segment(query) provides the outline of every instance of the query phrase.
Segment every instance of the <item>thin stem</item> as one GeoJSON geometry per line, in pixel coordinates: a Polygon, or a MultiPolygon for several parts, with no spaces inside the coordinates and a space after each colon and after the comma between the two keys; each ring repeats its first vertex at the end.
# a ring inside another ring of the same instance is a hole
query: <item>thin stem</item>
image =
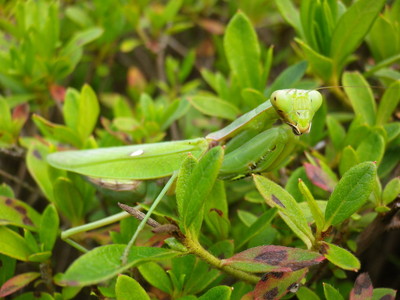
{"type": "Polygon", "coordinates": [[[185,241],[185,246],[190,250],[188,251],[192,253],[208,263],[209,264],[218,269],[241,280],[252,284],[256,284],[260,281],[259,277],[240,270],[234,268],[230,266],[223,265],[221,260],[214,256],[206,250],[195,240],[190,238],[188,235],[185,241]]]}
{"type": "Polygon", "coordinates": [[[84,253],[86,253],[90,251],[78,243],[71,239],[65,239],[64,241],[79,251],[80,251],[84,253]]]}
{"type": "Polygon", "coordinates": [[[172,184],[175,180],[178,174],[178,172],[174,172],[171,177],[157,197],[149,209],[146,215],[141,222],[137,228],[135,232],[124,251],[123,255],[121,259],[122,261],[122,265],[126,265],[128,257],[130,251],[133,246],[136,239],[141,231],[144,227],[153,212],[163,197],[167,192],[172,184]]]}
{"type": "Polygon", "coordinates": [[[79,233],[84,232],[91,230],[117,222],[130,216],[131,215],[124,211],[114,215],[104,218],[100,220],[79,226],[71,228],[61,233],[61,237],[64,241],[65,240],[71,236],[79,233]]]}

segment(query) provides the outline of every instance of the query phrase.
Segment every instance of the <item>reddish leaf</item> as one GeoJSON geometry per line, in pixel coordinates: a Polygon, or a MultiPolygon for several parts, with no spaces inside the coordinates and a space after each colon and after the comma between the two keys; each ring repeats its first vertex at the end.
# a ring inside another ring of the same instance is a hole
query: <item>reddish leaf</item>
{"type": "Polygon", "coordinates": [[[266,273],[257,284],[254,291],[254,300],[273,300],[280,299],[289,292],[296,292],[299,286],[299,282],[303,279],[308,271],[308,268],[304,268],[304,269],[292,272],[274,272],[266,273]]]}
{"type": "Polygon", "coordinates": [[[127,78],[128,87],[131,87],[136,88],[143,91],[147,84],[146,79],[142,72],[141,72],[139,68],[135,67],[130,67],[128,71],[127,78]]]}
{"type": "Polygon", "coordinates": [[[14,120],[18,120],[19,123],[24,124],[28,118],[29,116],[29,107],[28,103],[24,103],[15,107],[13,111],[12,118],[14,120]]]}
{"type": "Polygon", "coordinates": [[[139,245],[142,245],[140,246],[156,247],[161,248],[165,243],[165,239],[166,239],[172,236],[171,235],[167,233],[163,234],[157,234],[148,239],[139,245]]]}
{"type": "Polygon", "coordinates": [[[225,29],[224,24],[216,20],[208,19],[202,19],[199,21],[199,25],[204,29],[212,34],[220,35],[224,33],[225,29]]]}
{"type": "Polygon", "coordinates": [[[248,293],[246,293],[246,294],[242,296],[241,300],[254,300],[254,292],[252,291],[248,293]]]}
{"type": "Polygon", "coordinates": [[[214,55],[215,55],[216,50],[214,45],[211,39],[205,39],[201,42],[200,42],[196,50],[197,55],[201,57],[206,57],[208,58],[213,56],[214,55]]]}
{"type": "Polygon", "coordinates": [[[20,274],[11,278],[4,283],[0,290],[0,297],[4,297],[13,293],[17,291],[27,285],[34,280],[40,276],[40,273],[36,272],[28,272],[30,273],[26,273],[20,274]]]}
{"type": "Polygon", "coordinates": [[[58,85],[54,84],[50,86],[50,93],[53,99],[57,101],[58,102],[64,102],[66,91],[65,87],[58,85]]]}
{"type": "Polygon", "coordinates": [[[278,272],[289,272],[294,271],[320,263],[324,258],[321,254],[307,250],[278,246],[270,245],[268,246],[261,246],[249,249],[239,253],[230,258],[222,261],[224,265],[230,265],[233,267],[244,271],[256,273],[271,272],[271,271],[278,272]]]}
{"type": "Polygon", "coordinates": [[[307,176],[312,183],[318,187],[326,191],[331,192],[332,192],[336,184],[322,168],[318,166],[313,165],[309,163],[304,163],[304,165],[307,176]]]}
{"type": "Polygon", "coordinates": [[[361,273],[357,278],[354,285],[353,289],[351,291],[349,300],[367,300],[372,299],[373,293],[373,286],[370,278],[368,274],[369,273],[361,273]]]}

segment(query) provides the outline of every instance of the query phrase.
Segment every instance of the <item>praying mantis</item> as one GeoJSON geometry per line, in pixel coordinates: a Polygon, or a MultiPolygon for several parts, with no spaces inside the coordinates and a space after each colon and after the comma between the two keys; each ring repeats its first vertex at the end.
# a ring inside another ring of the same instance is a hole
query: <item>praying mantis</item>
{"type": "Polygon", "coordinates": [[[162,178],[169,176],[179,169],[185,158],[190,154],[198,160],[212,147],[218,145],[225,145],[225,157],[218,175],[220,179],[230,180],[242,178],[250,174],[271,171],[279,168],[294,148],[296,138],[300,135],[310,132],[313,116],[322,104],[322,96],[317,90],[284,89],[272,93],[270,99],[240,117],[227,126],[202,138],[186,140],[127,146],[82,150],[57,152],[49,155],[47,160],[53,167],[81,174],[90,178],[94,182],[106,188],[116,187],[117,190],[129,190],[133,186],[132,182],[162,178]],[[280,118],[287,125],[271,126],[280,118]]]}

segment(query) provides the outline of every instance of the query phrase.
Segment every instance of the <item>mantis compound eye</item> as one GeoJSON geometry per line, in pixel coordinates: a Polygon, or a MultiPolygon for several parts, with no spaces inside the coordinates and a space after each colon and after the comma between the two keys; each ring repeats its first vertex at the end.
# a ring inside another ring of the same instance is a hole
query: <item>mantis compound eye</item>
{"type": "Polygon", "coordinates": [[[321,93],[320,93],[317,91],[313,90],[308,93],[308,96],[310,100],[312,114],[314,114],[319,109],[321,105],[323,100],[322,97],[321,93]]]}

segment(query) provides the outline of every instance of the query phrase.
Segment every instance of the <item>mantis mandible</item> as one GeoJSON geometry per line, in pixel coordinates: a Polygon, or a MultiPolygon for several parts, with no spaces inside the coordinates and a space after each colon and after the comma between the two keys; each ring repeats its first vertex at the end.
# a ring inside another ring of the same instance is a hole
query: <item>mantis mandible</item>
{"type": "Polygon", "coordinates": [[[93,179],[91,180],[107,188],[113,185],[119,190],[130,189],[130,182],[155,179],[169,176],[179,169],[184,160],[190,152],[195,158],[200,159],[208,149],[214,145],[226,143],[225,156],[219,175],[220,179],[235,179],[254,173],[273,170],[279,167],[293,150],[297,136],[310,131],[313,116],[322,104],[322,96],[318,91],[310,90],[286,89],[273,92],[270,99],[240,117],[224,128],[208,135],[204,138],[147,144],[94,149],[58,152],[49,155],[47,159],[53,167],[78,173],[93,179]],[[292,130],[286,125],[271,127],[278,118],[290,126],[292,130]]]}

